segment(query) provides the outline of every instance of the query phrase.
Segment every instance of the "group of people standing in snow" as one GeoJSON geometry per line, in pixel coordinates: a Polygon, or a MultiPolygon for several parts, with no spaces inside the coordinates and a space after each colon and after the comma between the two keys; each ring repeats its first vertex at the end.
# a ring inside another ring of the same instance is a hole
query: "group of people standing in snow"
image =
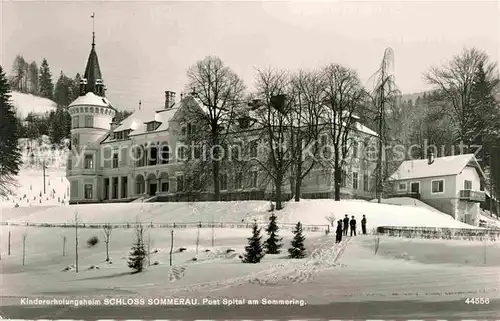
{"type": "MultiPolygon", "coordinates": [[[[350,228],[350,236],[356,236],[356,227],[357,223],[355,217],[356,216],[352,216],[350,220],[347,214],[346,214],[343,220],[338,220],[337,224],[336,235],[336,243],[340,243],[342,240],[342,236],[347,236],[348,234],[349,226],[350,228]]],[[[361,221],[362,232],[365,236],[366,234],[366,226],[367,220],[364,214],[363,217],[361,221]]]]}

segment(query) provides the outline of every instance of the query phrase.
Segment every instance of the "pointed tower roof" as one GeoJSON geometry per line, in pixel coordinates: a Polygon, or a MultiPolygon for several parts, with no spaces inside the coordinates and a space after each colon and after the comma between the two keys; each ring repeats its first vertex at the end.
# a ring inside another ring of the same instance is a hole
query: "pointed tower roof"
{"type": "MultiPolygon", "coordinates": [[[[85,71],[83,79],[84,83],[84,87],[80,94],[83,95],[90,92],[103,97],[105,96],[105,91],[98,59],[97,53],[95,49],[95,31],[93,31],[92,41],[92,45],[85,71]]],[[[94,14],[90,17],[94,19],[95,15],[94,14]]]]}

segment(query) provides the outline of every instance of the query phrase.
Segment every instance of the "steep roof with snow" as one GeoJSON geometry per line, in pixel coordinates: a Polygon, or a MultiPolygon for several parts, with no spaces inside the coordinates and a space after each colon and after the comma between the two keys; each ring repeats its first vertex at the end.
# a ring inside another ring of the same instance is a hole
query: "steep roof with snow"
{"type": "Polygon", "coordinates": [[[53,101],[49,99],[28,94],[12,91],[10,100],[16,111],[16,113],[19,117],[23,118],[27,117],[30,112],[37,115],[42,115],[51,111],[55,111],[58,105],[53,101]]]}
{"type": "Polygon", "coordinates": [[[463,154],[451,156],[435,158],[432,164],[428,164],[428,159],[408,160],[403,162],[395,172],[391,175],[390,180],[403,180],[421,178],[445,176],[459,175],[466,166],[472,166],[479,172],[480,177],[484,178],[484,174],[474,155],[475,154],[463,154]]]}

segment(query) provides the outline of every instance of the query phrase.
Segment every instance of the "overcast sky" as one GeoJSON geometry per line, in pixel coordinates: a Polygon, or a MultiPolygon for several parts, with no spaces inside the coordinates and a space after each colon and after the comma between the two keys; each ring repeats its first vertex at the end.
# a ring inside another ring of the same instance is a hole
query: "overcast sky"
{"type": "Polygon", "coordinates": [[[465,46],[475,46],[486,51],[494,60],[498,60],[500,38],[499,3],[495,1],[483,2],[478,1],[464,2],[455,1],[435,2],[384,1],[350,2],[327,1],[319,2],[188,2],[148,1],[92,2],[88,1],[26,2],[4,0],[0,3],[1,19],[1,64],[10,73],[15,55],[22,54],[26,60],[40,62],[43,56],[48,59],[55,83],[61,70],[72,77],[78,72],[83,73],[91,45],[92,31],[91,13],[95,11],[96,47],[108,97],[118,109],[133,109],[141,99],[144,107],[162,108],[165,89],[179,93],[186,83],[186,69],[204,56],[212,54],[219,56],[252,88],[256,68],[272,67],[293,69],[317,67],[327,63],[339,63],[357,70],[364,84],[379,66],[385,47],[393,47],[395,59],[395,74],[398,86],[405,94],[429,89],[422,79],[422,72],[433,65],[444,63],[465,46]]]}

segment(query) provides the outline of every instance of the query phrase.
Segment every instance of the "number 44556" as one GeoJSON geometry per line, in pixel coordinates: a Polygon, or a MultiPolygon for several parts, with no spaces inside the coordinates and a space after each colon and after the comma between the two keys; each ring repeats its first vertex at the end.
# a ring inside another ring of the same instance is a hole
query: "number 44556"
{"type": "Polygon", "coordinates": [[[480,305],[484,304],[488,304],[490,303],[490,299],[488,298],[467,298],[465,301],[466,304],[476,304],[480,305]]]}

